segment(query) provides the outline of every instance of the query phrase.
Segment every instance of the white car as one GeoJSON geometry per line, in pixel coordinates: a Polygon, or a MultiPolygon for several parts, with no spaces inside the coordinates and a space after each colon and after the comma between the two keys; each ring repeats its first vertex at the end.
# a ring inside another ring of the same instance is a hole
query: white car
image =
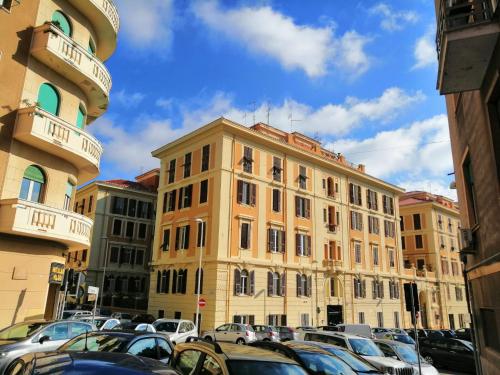
{"type": "Polygon", "coordinates": [[[168,336],[173,345],[185,342],[187,338],[191,336],[198,337],[198,331],[195,325],[192,321],[179,319],[157,319],[153,324],[154,329],[155,328],[157,333],[161,333],[168,336]]]}
{"type": "Polygon", "coordinates": [[[257,337],[255,332],[252,326],[248,324],[234,323],[228,323],[220,326],[214,330],[204,332],[202,335],[203,338],[210,341],[220,341],[231,342],[242,345],[257,341],[257,337]]]}
{"type": "Polygon", "coordinates": [[[94,324],[98,330],[110,330],[114,328],[116,326],[120,324],[120,322],[118,319],[106,317],[97,316],[92,319],[92,317],[93,316],[86,316],[78,318],[79,321],[83,321],[88,323],[92,323],[92,320],[94,321],[94,324]]]}

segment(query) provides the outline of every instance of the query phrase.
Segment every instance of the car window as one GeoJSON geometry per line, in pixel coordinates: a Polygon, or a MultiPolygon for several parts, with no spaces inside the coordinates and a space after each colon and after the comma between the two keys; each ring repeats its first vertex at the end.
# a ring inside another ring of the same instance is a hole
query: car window
{"type": "Polygon", "coordinates": [[[341,360],[337,359],[330,355],[322,354],[314,352],[299,352],[298,354],[300,358],[308,369],[318,374],[333,375],[356,375],[347,364],[341,360]]]}
{"type": "Polygon", "coordinates": [[[394,351],[393,351],[391,347],[383,343],[377,343],[377,344],[384,354],[386,356],[394,356],[396,355],[394,351]]]}
{"type": "Polygon", "coordinates": [[[78,351],[85,350],[90,351],[113,352],[121,352],[128,342],[126,339],[120,337],[104,335],[97,335],[88,335],[87,338],[85,336],[77,337],[69,341],[63,345],[57,350],[62,351],[78,351]]]}
{"type": "Polygon", "coordinates": [[[239,328],[241,327],[235,324],[232,324],[230,328],[230,331],[233,332],[238,332],[242,329],[239,328]]]}
{"type": "Polygon", "coordinates": [[[69,327],[68,323],[58,323],[50,326],[45,329],[41,332],[40,337],[47,336],[48,336],[50,341],[61,340],[66,340],[70,338],[69,335],[69,327]]]}
{"type": "Polygon", "coordinates": [[[346,348],[347,348],[347,345],[344,339],[339,337],[331,336],[326,336],[325,334],[325,337],[326,341],[324,342],[331,344],[346,348]]]}
{"type": "Polygon", "coordinates": [[[185,350],[178,355],[176,362],[175,368],[179,371],[184,375],[193,374],[196,368],[199,359],[202,353],[196,350],[185,350]]]}
{"type": "Polygon", "coordinates": [[[159,351],[160,359],[166,359],[170,358],[171,354],[172,354],[172,350],[170,346],[166,340],[160,338],[156,338],[157,342],[159,351]]]}
{"type": "Polygon", "coordinates": [[[349,343],[351,344],[353,351],[357,354],[364,356],[383,356],[383,354],[376,344],[372,341],[368,339],[354,338],[349,338],[349,343]]]}
{"type": "Polygon", "coordinates": [[[307,375],[304,369],[297,365],[293,364],[277,362],[242,360],[232,360],[227,362],[230,374],[239,375],[271,374],[274,375],[307,375]]]}
{"type": "Polygon", "coordinates": [[[84,333],[88,331],[92,331],[90,325],[82,323],[71,323],[70,326],[71,331],[70,336],[70,338],[72,338],[84,333]]]}
{"type": "Polygon", "coordinates": [[[324,348],[324,349],[332,353],[343,360],[345,362],[355,371],[362,372],[371,372],[375,371],[371,364],[362,358],[356,355],[350,351],[334,347],[324,348]]]}
{"type": "Polygon", "coordinates": [[[105,322],[102,326],[103,331],[104,330],[108,329],[112,329],[119,324],[119,321],[116,319],[110,319],[106,321],[105,322]]]}
{"type": "Polygon", "coordinates": [[[462,352],[467,352],[469,351],[467,347],[462,343],[458,341],[452,340],[449,343],[449,345],[450,349],[455,351],[462,352]]]}
{"type": "Polygon", "coordinates": [[[439,348],[442,349],[446,350],[450,348],[446,341],[437,339],[439,340],[434,339],[434,340],[431,341],[431,345],[439,348]]]}
{"type": "Polygon", "coordinates": [[[177,332],[177,328],[179,324],[178,322],[161,322],[154,324],[154,328],[155,327],[157,331],[170,332],[177,332]]]}
{"type": "Polygon", "coordinates": [[[147,338],[145,339],[141,339],[137,341],[131,345],[127,352],[131,354],[140,356],[154,359],[158,359],[158,355],[156,346],[156,342],[154,338],[147,338]]]}
{"type": "Polygon", "coordinates": [[[225,324],[221,326],[216,329],[216,331],[223,332],[228,331],[231,325],[229,324],[225,324]]]}
{"type": "Polygon", "coordinates": [[[186,322],[182,322],[179,327],[179,328],[178,332],[180,333],[184,333],[189,331],[188,326],[186,322]]]}
{"type": "Polygon", "coordinates": [[[207,355],[203,363],[203,367],[201,369],[200,374],[205,375],[218,375],[223,373],[223,372],[219,364],[216,360],[216,359],[211,356],[207,355]]]}
{"type": "Polygon", "coordinates": [[[8,340],[9,339],[20,339],[28,337],[47,324],[48,323],[42,322],[22,322],[24,323],[19,323],[12,326],[6,328],[0,331],[0,339],[8,340]]]}
{"type": "Polygon", "coordinates": [[[194,324],[190,322],[187,322],[186,324],[187,328],[186,326],[187,331],[191,331],[195,329],[194,326],[194,324]]]}

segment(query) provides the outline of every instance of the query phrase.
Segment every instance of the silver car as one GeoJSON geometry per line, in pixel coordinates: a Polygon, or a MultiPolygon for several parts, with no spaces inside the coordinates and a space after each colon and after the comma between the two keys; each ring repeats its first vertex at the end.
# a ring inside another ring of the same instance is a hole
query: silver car
{"type": "Polygon", "coordinates": [[[204,332],[202,336],[204,339],[214,341],[220,341],[233,342],[239,344],[247,344],[253,342],[257,340],[255,332],[251,325],[246,324],[234,323],[228,323],[220,326],[214,330],[204,332]]]}
{"type": "MultiPolygon", "coordinates": [[[[414,373],[418,373],[418,359],[416,351],[408,345],[400,342],[389,340],[379,339],[374,340],[375,344],[379,347],[386,357],[397,359],[410,365],[414,368],[414,373]]],[[[421,371],[422,375],[439,375],[437,369],[420,357],[421,367],[421,371]]]]}
{"type": "Polygon", "coordinates": [[[276,327],[268,325],[252,325],[253,330],[254,329],[257,339],[257,340],[268,341],[281,342],[280,338],[279,333],[276,327]]]}
{"type": "Polygon", "coordinates": [[[88,331],[92,331],[93,327],[91,324],[78,321],[38,321],[29,321],[16,324],[6,328],[0,331],[0,374],[3,374],[6,368],[11,362],[25,354],[35,352],[45,352],[55,350],[70,339],[88,331]]]}

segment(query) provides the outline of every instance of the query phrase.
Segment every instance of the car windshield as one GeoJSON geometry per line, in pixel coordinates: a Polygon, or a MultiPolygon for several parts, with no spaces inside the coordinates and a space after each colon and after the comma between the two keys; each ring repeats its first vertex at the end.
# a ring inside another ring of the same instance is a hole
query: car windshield
{"type": "Polygon", "coordinates": [[[30,336],[42,327],[48,324],[45,322],[23,322],[6,328],[0,332],[0,339],[7,340],[18,340],[26,338],[30,336]]]}
{"type": "MultiPolygon", "coordinates": [[[[398,345],[393,348],[395,350],[402,361],[412,364],[414,364],[418,363],[418,359],[416,351],[410,347],[405,345],[398,345]]],[[[421,356],[421,361],[423,361],[423,359],[421,356]]]]}
{"type": "Polygon", "coordinates": [[[73,316],[74,314],[74,312],[64,311],[62,317],[63,321],[65,319],[67,319],[73,316]]]}
{"type": "Polygon", "coordinates": [[[384,356],[380,349],[376,345],[375,343],[370,340],[366,339],[349,338],[349,342],[352,346],[353,350],[356,354],[367,356],[384,356]]]}
{"type": "Polygon", "coordinates": [[[345,350],[334,348],[322,348],[334,354],[340,358],[345,362],[354,370],[358,372],[372,372],[372,371],[376,372],[377,370],[374,368],[363,359],[354,355],[349,352],[345,350]]]}
{"type": "Polygon", "coordinates": [[[394,334],[393,336],[393,340],[407,344],[415,345],[415,341],[408,335],[398,334],[394,334]]]}
{"type": "Polygon", "coordinates": [[[157,331],[170,332],[177,332],[177,328],[179,324],[178,322],[159,322],[155,324],[154,325],[154,326],[157,331]]]}
{"type": "Polygon", "coordinates": [[[127,338],[115,336],[105,335],[90,335],[85,338],[85,335],[81,335],[69,341],[61,346],[58,350],[61,351],[83,351],[87,350],[93,352],[121,352],[126,346],[130,340],[127,338]]]}
{"type": "Polygon", "coordinates": [[[300,366],[294,364],[275,362],[245,360],[231,360],[227,362],[230,375],[253,375],[257,374],[276,375],[308,375],[300,366]]]}
{"type": "Polygon", "coordinates": [[[315,373],[329,375],[346,375],[355,374],[347,364],[342,361],[331,356],[326,354],[322,354],[315,352],[298,352],[299,357],[304,363],[307,368],[315,373]]]}
{"type": "Polygon", "coordinates": [[[468,341],[464,340],[460,340],[461,343],[471,350],[474,351],[474,347],[472,343],[468,341]]]}

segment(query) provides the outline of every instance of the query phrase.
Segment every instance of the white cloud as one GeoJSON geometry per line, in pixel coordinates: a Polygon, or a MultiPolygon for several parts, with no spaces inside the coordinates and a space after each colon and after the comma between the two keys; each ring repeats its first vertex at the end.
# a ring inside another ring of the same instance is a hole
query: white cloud
{"type": "Polygon", "coordinates": [[[381,16],[381,21],[380,25],[382,29],[389,31],[394,31],[403,29],[407,24],[415,24],[418,20],[418,16],[417,12],[405,10],[397,11],[392,8],[387,4],[381,2],[369,9],[369,13],[375,15],[381,16]]]}
{"type": "Polygon", "coordinates": [[[297,24],[293,19],[273,9],[269,6],[244,6],[227,10],[220,7],[217,0],[196,1],[192,8],[195,16],[211,29],[225,36],[242,44],[252,52],[270,57],[277,60],[286,70],[301,69],[310,77],[318,77],[326,74],[331,66],[335,66],[354,76],[362,74],[369,68],[370,60],[363,48],[370,39],[350,30],[338,39],[334,34],[333,26],[317,27],[297,24]]]}
{"type": "Polygon", "coordinates": [[[432,178],[441,178],[453,170],[447,118],[445,115],[438,115],[428,119],[412,123],[410,126],[377,133],[374,137],[361,140],[347,139],[341,140],[326,146],[346,155],[347,159],[357,163],[365,164],[368,173],[381,178],[404,178],[409,181],[422,180],[432,178]]]}
{"type": "Polygon", "coordinates": [[[155,101],[155,105],[159,107],[164,109],[169,110],[172,108],[173,104],[173,99],[171,98],[168,99],[164,98],[159,98],[155,101]]]}
{"type": "Polygon", "coordinates": [[[117,0],[117,4],[120,18],[120,37],[123,36],[135,49],[135,54],[139,51],[144,51],[153,52],[161,55],[170,49],[172,38],[172,24],[174,8],[173,5],[173,0],[149,0],[145,1],[127,0],[117,0]]]}
{"type": "Polygon", "coordinates": [[[121,90],[116,92],[112,92],[111,96],[111,100],[115,100],[123,106],[126,107],[135,107],[139,105],[143,100],[146,96],[144,94],[139,92],[129,93],[123,89],[121,90]]]}
{"type": "Polygon", "coordinates": [[[427,67],[435,65],[437,62],[435,43],[434,39],[435,33],[435,27],[429,27],[427,32],[416,41],[414,48],[414,53],[415,63],[411,69],[418,69],[427,67]]]}

